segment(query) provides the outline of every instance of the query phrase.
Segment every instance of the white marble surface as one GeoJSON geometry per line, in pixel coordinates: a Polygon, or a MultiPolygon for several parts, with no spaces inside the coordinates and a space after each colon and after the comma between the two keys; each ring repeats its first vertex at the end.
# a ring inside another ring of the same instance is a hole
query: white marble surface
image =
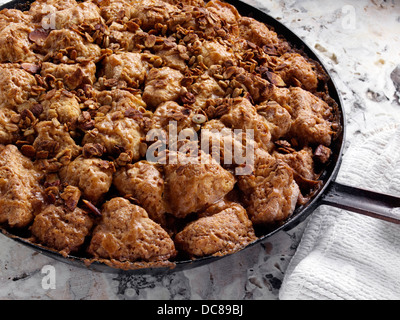
{"type": "MultiPolygon", "coordinates": [[[[204,266],[185,271],[156,276],[100,273],[74,267],[39,254],[5,237],[0,234],[0,299],[267,299],[277,299],[280,285],[285,273],[285,269],[297,246],[305,223],[286,233],[279,233],[266,243],[257,245],[245,251],[204,266]],[[55,272],[55,289],[43,286],[46,274],[42,272],[44,266],[51,266],[55,272]]],[[[400,123],[400,0],[366,0],[352,1],[338,0],[334,1],[322,0],[245,0],[249,3],[264,10],[282,22],[300,36],[321,58],[332,75],[342,95],[348,124],[347,139],[347,147],[351,148],[353,137],[378,127],[385,122],[400,123]]]]}

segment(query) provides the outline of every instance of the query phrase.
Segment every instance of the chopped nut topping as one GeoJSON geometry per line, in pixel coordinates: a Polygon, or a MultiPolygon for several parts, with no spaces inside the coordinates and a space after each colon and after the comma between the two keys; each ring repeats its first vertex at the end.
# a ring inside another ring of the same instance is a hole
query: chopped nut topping
{"type": "Polygon", "coordinates": [[[42,28],[40,28],[33,31],[29,34],[29,40],[30,40],[40,46],[41,46],[45,43],[44,42],[48,36],[49,32],[49,30],[46,30],[42,28]]]}
{"type": "Polygon", "coordinates": [[[328,77],[316,62],[301,54],[271,28],[255,19],[241,15],[235,7],[220,0],[68,1],[42,0],[31,3],[30,10],[15,16],[0,37],[7,45],[0,48],[0,225],[21,228],[34,241],[65,254],[78,252],[87,258],[107,260],[108,264],[165,264],[183,255],[192,258],[209,255],[222,255],[238,251],[256,239],[253,225],[263,230],[288,219],[297,205],[302,204],[320,187],[319,175],[332,157],[331,143],[341,129],[336,114],[336,103],[325,90],[328,77]],[[236,153],[229,159],[229,150],[245,155],[249,147],[254,147],[253,164],[242,163],[236,153]],[[47,7],[56,9],[54,14],[48,14],[47,7]]]}
{"type": "Polygon", "coordinates": [[[84,157],[88,158],[95,157],[101,157],[104,153],[106,151],[103,145],[102,145],[98,143],[88,143],[84,145],[83,149],[83,153],[84,157]]]}
{"type": "Polygon", "coordinates": [[[94,214],[95,216],[100,217],[102,216],[101,211],[94,205],[89,201],[84,199],[82,200],[83,202],[90,211],[90,212],[94,214]]]}

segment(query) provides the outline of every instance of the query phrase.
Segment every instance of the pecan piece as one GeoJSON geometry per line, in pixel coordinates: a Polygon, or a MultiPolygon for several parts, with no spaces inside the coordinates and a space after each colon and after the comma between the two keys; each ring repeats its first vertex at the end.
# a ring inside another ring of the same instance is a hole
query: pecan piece
{"type": "Polygon", "coordinates": [[[49,204],[54,204],[56,201],[59,195],[59,190],[58,186],[51,186],[46,188],[44,193],[45,197],[45,198],[49,204]]]}
{"type": "Polygon", "coordinates": [[[87,207],[90,211],[92,213],[96,216],[98,217],[102,216],[101,211],[94,205],[89,201],[84,199],[82,200],[83,202],[87,207]]]}
{"type": "Polygon", "coordinates": [[[46,38],[48,37],[49,33],[50,30],[46,30],[42,28],[40,28],[31,32],[28,37],[30,41],[31,41],[40,46],[42,46],[43,45],[46,38]]]}
{"type": "Polygon", "coordinates": [[[141,120],[143,117],[143,113],[131,107],[130,107],[124,112],[124,116],[128,118],[131,118],[135,120],[141,120]]]}
{"type": "Polygon", "coordinates": [[[262,75],[263,78],[267,80],[272,84],[276,85],[278,87],[285,87],[286,85],[286,84],[279,75],[276,74],[272,72],[265,70],[262,75]]]}
{"type": "Polygon", "coordinates": [[[49,155],[49,152],[47,151],[41,150],[37,152],[36,151],[36,155],[37,159],[47,159],[49,155]]]}
{"type": "Polygon", "coordinates": [[[121,167],[125,166],[131,162],[133,158],[133,152],[130,150],[128,150],[128,151],[120,153],[120,154],[116,160],[115,161],[117,165],[121,167]]]}
{"type": "Polygon", "coordinates": [[[47,152],[47,156],[49,153],[53,154],[57,151],[59,147],[59,143],[55,141],[51,140],[42,140],[37,143],[37,147],[36,147],[38,152],[44,151],[47,152]]]}
{"type": "Polygon", "coordinates": [[[188,87],[192,85],[194,81],[193,77],[186,77],[181,80],[181,85],[185,87],[188,87]]]}
{"type": "Polygon", "coordinates": [[[275,145],[277,146],[277,150],[282,153],[288,154],[289,153],[294,153],[296,150],[292,148],[292,146],[288,141],[284,140],[277,140],[279,141],[275,141],[275,145]]]}
{"type": "Polygon", "coordinates": [[[21,148],[21,153],[25,156],[29,158],[34,158],[36,154],[36,152],[35,148],[31,145],[23,145],[21,148]]]}
{"type": "Polygon", "coordinates": [[[77,187],[68,185],[64,190],[63,193],[61,193],[60,197],[64,200],[66,207],[71,211],[75,210],[77,206],[81,196],[81,191],[77,187]]]}
{"type": "Polygon", "coordinates": [[[82,130],[84,131],[93,129],[95,125],[95,121],[93,120],[92,119],[90,113],[87,111],[83,111],[81,115],[79,116],[78,121],[78,127],[82,130]]]}
{"type": "Polygon", "coordinates": [[[196,98],[193,93],[189,92],[187,92],[182,95],[181,96],[180,98],[183,104],[187,104],[188,105],[193,104],[196,100],[196,98]]]}
{"type": "Polygon", "coordinates": [[[155,37],[152,33],[151,35],[149,35],[145,38],[144,45],[148,48],[153,48],[156,43],[156,35],[155,37]]]}
{"type": "Polygon", "coordinates": [[[105,150],[105,147],[102,145],[98,143],[86,143],[83,148],[83,156],[86,158],[96,157],[100,157],[104,154],[105,150]]]}
{"type": "Polygon", "coordinates": [[[126,151],[126,150],[123,146],[119,145],[114,145],[112,148],[111,153],[116,156],[118,156],[122,153],[126,151]]]}
{"type": "Polygon", "coordinates": [[[318,161],[323,164],[327,163],[330,157],[332,152],[331,149],[323,145],[319,145],[316,149],[314,153],[314,159],[318,161]]]}
{"type": "Polygon", "coordinates": [[[32,106],[30,110],[34,117],[39,117],[40,115],[43,111],[43,106],[40,104],[36,104],[32,106]]]}
{"type": "Polygon", "coordinates": [[[40,66],[32,63],[21,63],[21,68],[28,72],[32,74],[35,74],[39,72],[41,68],[40,66]]]}
{"type": "Polygon", "coordinates": [[[26,121],[26,119],[28,119],[32,122],[34,122],[35,118],[35,117],[31,110],[27,109],[25,109],[19,114],[21,115],[21,119],[24,121],[26,121]]]}

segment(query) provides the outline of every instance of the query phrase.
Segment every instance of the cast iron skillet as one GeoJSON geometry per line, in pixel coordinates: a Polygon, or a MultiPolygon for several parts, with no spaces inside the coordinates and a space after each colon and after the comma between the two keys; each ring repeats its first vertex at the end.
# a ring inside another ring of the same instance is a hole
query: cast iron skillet
{"type": "MultiPolygon", "coordinates": [[[[332,153],[330,162],[321,177],[322,187],[306,204],[297,208],[289,219],[279,227],[265,234],[242,250],[265,241],[277,232],[290,230],[304,220],[320,205],[328,205],[348,210],[373,217],[400,224],[400,198],[395,197],[340,184],[335,182],[341,163],[345,138],[346,122],[341,97],[331,77],[327,83],[330,96],[335,100],[338,106],[338,117],[342,130],[331,145],[332,153]]],[[[329,76],[328,72],[314,52],[295,34],[281,23],[265,13],[238,0],[228,0],[227,2],[235,6],[241,15],[250,16],[273,27],[278,34],[282,36],[298,49],[302,50],[309,57],[319,63],[329,76]]],[[[64,257],[59,253],[32,243],[22,237],[11,234],[5,230],[0,230],[7,236],[43,254],[64,262],[80,267],[86,267],[92,270],[103,272],[118,273],[124,271],[98,261],[93,262],[87,265],[87,259],[75,256],[64,257]]],[[[206,257],[193,260],[177,261],[174,268],[164,267],[147,268],[130,270],[124,272],[137,273],[164,273],[185,270],[212,262],[223,257],[206,257]]],[[[14,0],[0,6],[0,10],[6,8],[14,8],[22,10],[28,9],[31,1],[14,0]]]]}

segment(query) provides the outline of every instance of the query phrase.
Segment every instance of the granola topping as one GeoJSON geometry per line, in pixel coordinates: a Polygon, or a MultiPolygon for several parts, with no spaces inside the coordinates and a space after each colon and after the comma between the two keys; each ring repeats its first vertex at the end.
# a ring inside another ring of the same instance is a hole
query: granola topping
{"type": "Polygon", "coordinates": [[[319,65],[304,55],[264,23],[239,14],[236,8],[220,0],[97,0],[75,1],[37,0],[25,12],[4,9],[0,14],[8,23],[0,23],[0,225],[10,231],[21,229],[33,242],[60,252],[64,255],[75,254],[94,260],[98,259],[116,266],[139,263],[143,265],[166,264],[181,259],[224,255],[238,251],[262,235],[259,231],[282,223],[320,187],[319,176],[329,162],[332,153],[330,146],[340,128],[335,112],[335,103],[324,90],[327,76],[319,65]],[[225,161],[229,149],[244,155],[249,146],[254,152],[251,164],[243,163],[238,156],[225,161]],[[252,136],[244,134],[246,130],[254,132],[252,136]],[[237,174],[243,168],[246,174],[237,174]]]}

